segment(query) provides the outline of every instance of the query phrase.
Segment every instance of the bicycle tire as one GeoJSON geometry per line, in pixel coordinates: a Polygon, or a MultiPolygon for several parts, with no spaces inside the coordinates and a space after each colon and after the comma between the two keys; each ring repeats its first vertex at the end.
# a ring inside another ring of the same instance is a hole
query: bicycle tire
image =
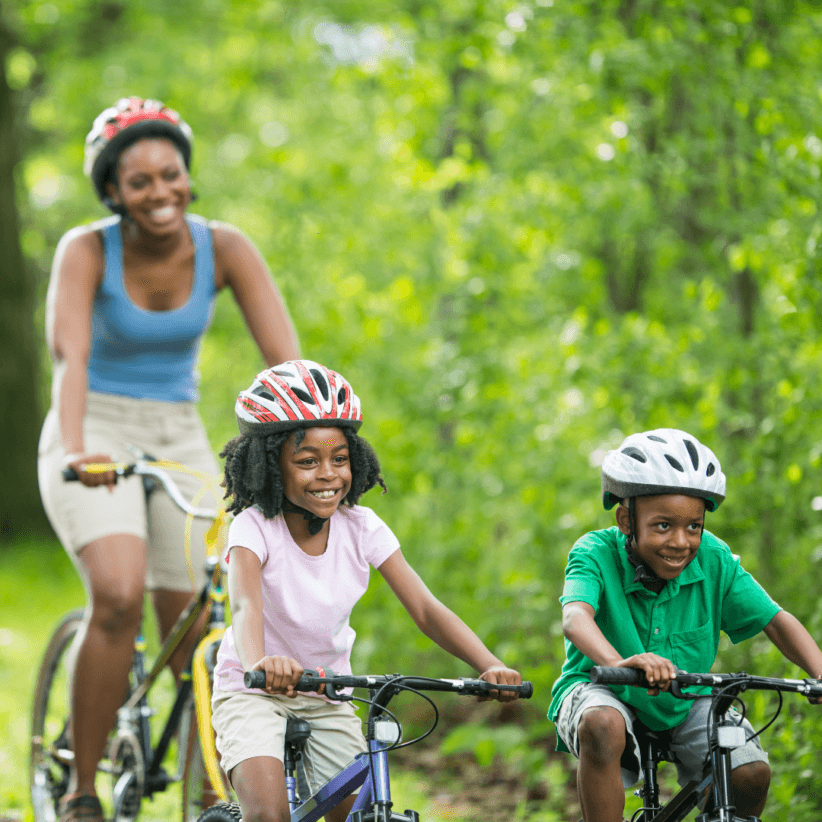
{"type": "Polygon", "coordinates": [[[180,745],[185,745],[182,772],[182,822],[195,822],[204,812],[217,804],[221,804],[219,795],[214,791],[205,767],[193,703],[190,708],[189,721],[181,725],[180,745]]]}
{"type": "Polygon", "coordinates": [[[33,697],[29,762],[30,792],[35,822],[56,822],[59,816],[59,803],[67,788],[70,767],[52,752],[57,749],[69,752],[69,674],[66,664],[66,654],[83,622],[84,614],[82,608],[67,613],[54,630],[46,648],[38,673],[33,697]]]}
{"type": "Polygon", "coordinates": [[[199,818],[199,822],[242,822],[242,814],[238,803],[219,803],[204,811],[199,818]]]}

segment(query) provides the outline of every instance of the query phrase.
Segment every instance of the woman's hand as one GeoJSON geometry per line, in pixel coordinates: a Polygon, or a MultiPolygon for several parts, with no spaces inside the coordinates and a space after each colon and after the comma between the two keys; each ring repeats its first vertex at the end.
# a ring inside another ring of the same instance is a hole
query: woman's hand
{"type": "Polygon", "coordinates": [[[265,656],[253,665],[251,669],[264,671],[266,675],[265,691],[272,694],[281,694],[292,699],[299,694],[294,688],[299,681],[304,672],[303,666],[294,659],[283,656],[265,656]]]}
{"type": "Polygon", "coordinates": [[[95,472],[91,473],[85,470],[86,466],[92,464],[109,464],[113,462],[110,455],[97,453],[77,453],[67,455],[64,461],[65,466],[73,468],[76,472],[81,483],[88,487],[94,487],[105,485],[112,491],[116,482],[116,473],[112,470],[99,473],[95,472]]]}
{"type": "Polygon", "coordinates": [[[663,691],[669,690],[671,680],[676,678],[676,667],[670,660],[652,653],[647,652],[642,654],[632,656],[615,663],[612,667],[620,667],[635,668],[643,670],[649,683],[653,686],[646,691],[650,695],[656,695],[663,691]]]}
{"type": "MultiPolygon", "coordinates": [[[[480,679],[493,684],[517,685],[521,684],[521,676],[517,671],[500,664],[488,668],[480,675],[480,679]]],[[[500,690],[491,692],[488,697],[478,697],[478,701],[482,702],[496,699],[501,702],[509,702],[519,698],[519,693],[511,691],[500,690]]]]}

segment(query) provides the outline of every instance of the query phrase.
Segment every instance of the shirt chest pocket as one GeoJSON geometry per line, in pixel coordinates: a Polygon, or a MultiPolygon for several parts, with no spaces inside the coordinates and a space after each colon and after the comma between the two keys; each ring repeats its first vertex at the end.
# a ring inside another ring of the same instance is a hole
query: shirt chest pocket
{"type": "Polygon", "coordinates": [[[678,668],[688,672],[708,672],[713,664],[717,649],[717,644],[712,625],[708,623],[701,627],[676,633],[670,635],[671,651],[670,658],[678,668]]]}

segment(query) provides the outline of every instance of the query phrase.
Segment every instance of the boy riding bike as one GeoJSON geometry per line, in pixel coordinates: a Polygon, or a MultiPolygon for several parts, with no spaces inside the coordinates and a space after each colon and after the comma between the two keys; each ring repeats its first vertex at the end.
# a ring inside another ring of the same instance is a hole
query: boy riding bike
{"type": "MultiPolygon", "coordinates": [[[[213,696],[213,722],[223,766],[239,799],[243,819],[264,822],[289,818],[283,765],[284,735],[289,716],[310,721],[312,732],[306,747],[308,779],[316,788],[343,769],[358,753],[368,750],[359,719],[348,702],[331,702],[318,694],[300,695],[294,690],[305,668],[350,675],[350,653],[356,634],[349,624],[351,610],[367,588],[370,567],[377,568],[421,630],[445,650],[471,665],[491,684],[519,685],[520,674],[506,667],[457,616],[434,597],[403,556],[396,537],[374,512],[357,504],[361,495],[378,484],[385,489],[378,460],[370,445],[357,435],[362,419],[359,400],[344,377],[316,363],[299,359],[260,372],[249,389],[240,393],[235,409],[241,434],[226,445],[225,486],[232,500],[228,510],[237,514],[229,530],[228,584],[233,623],[224,636],[218,655],[213,696]],[[244,671],[265,671],[265,692],[244,687],[244,671]]],[[[346,819],[355,797],[351,795],[327,814],[335,822],[346,819]]],[[[516,698],[514,694],[494,691],[501,702],[516,698]]]]}
{"type": "MultiPolygon", "coordinates": [[[[622,822],[626,789],[638,781],[639,751],[634,725],[638,721],[653,731],[670,731],[670,747],[680,786],[700,769],[708,753],[706,726],[710,700],[678,701],[666,692],[678,668],[689,671],[709,671],[716,657],[720,629],[736,644],[763,631],[787,658],[815,678],[822,677],[822,651],[797,619],[779,607],[745,570],[726,544],[704,529],[704,512],[716,510],[725,497],[725,477],[713,452],[684,431],[661,429],[628,436],[617,450],[607,453],[602,465],[603,502],[606,510],[616,505],[616,527],[587,533],[570,550],[562,601],[567,658],[555,687],[548,717],[557,724],[559,750],[570,751],[579,758],[578,787],[584,822],[622,822]],[[595,665],[643,669],[653,688],[647,695],[631,687],[590,684],[587,672],[595,665]]],[[[737,814],[743,817],[762,813],[771,779],[767,756],[756,737],[733,751],[731,762],[737,814]]],[[[742,722],[749,737],[754,733],[749,723],[742,722]]]]}

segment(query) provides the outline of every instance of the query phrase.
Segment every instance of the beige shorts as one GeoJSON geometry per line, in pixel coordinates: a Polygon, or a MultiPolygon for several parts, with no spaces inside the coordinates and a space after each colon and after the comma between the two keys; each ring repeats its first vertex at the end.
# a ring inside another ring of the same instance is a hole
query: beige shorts
{"type": "MultiPolygon", "coordinates": [[[[61,475],[65,457],[56,410],[48,412],[42,431],[38,451],[38,471],[40,491],[45,510],[58,537],[75,563],[82,548],[92,541],[114,534],[129,534],[145,540],[147,548],[147,570],[146,587],[150,589],[191,590],[192,585],[185,553],[185,535],[186,516],[161,488],[152,493],[147,507],[140,477],[133,476],[119,481],[111,493],[105,487],[89,488],[77,482],[64,482],[61,475]]],[[[130,462],[135,459],[126,446],[131,445],[156,458],[174,461],[214,476],[219,475],[219,468],[196,410],[192,403],[173,403],[88,392],[84,425],[86,452],[108,453],[114,461],[130,462]]],[[[204,565],[205,557],[204,536],[211,524],[209,520],[195,519],[192,526],[191,559],[197,589],[205,582],[204,565]]],[[[186,474],[170,472],[185,497],[191,502],[202,486],[201,480],[186,474]]],[[[204,494],[197,505],[202,508],[215,508],[220,488],[204,494]]]]}
{"type": "Polygon", "coordinates": [[[294,717],[309,721],[312,731],[304,750],[305,774],[312,794],[323,784],[345,768],[357,754],[367,750],[361,721],[350,702],[334,703],[320,698],[299,695],[292,699],[282,696],[221,691],[215,687],[212,702],[212,723],[223,770],[228,773],[241,762],[254,757],[265,756],[283,760],[284,740],[287,718],[294,717]]]}

